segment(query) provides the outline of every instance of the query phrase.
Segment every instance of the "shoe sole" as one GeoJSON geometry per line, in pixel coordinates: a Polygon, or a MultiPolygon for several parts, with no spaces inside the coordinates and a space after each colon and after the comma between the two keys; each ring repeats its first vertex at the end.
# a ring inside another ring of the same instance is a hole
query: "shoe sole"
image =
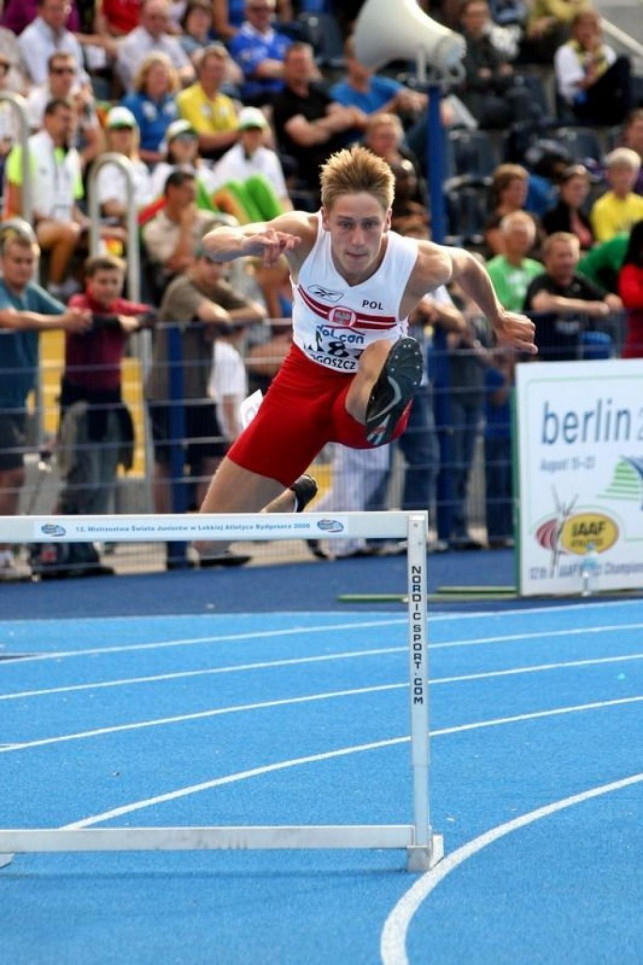
{"type": "Polygon", "coordinates": [[[381,373],[372,391],[367,408],[365,428],[367,441],[373,446],[383,445],[391,441],[401,416],[412,399],[422,379],[424,364],[422,352],[416,340],[406,336],[395,343],[388,355],[381,373]],[[382,402],[383,396],[386,401],[382,402]]]}

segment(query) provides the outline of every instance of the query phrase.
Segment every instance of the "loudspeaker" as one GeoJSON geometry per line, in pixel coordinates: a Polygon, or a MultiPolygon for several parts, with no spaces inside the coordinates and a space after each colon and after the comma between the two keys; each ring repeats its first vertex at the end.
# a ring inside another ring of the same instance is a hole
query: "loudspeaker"
{"type": "Polygon", "coordinates": [[[428,67],[443,72],[457,70],[467,46],[463,37],[433,20],[420,9],[415,0],[396,0],[395,5],[388,0],[366,0],[357,19],[354,36],[356,57],[366,67],[378,69],[390,61],[400,59],[409,60],[424,55],[428,67]]]}

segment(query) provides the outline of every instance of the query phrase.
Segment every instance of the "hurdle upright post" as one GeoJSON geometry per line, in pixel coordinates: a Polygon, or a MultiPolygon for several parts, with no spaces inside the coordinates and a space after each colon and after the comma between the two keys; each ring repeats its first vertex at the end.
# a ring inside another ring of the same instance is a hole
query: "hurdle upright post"
{"type": "Polygon", "coordinates": [[[427,512],[408,515],[407,558],[409,637],[409,690],[412,775],[413,779],[414,843],[407,850],[407,866],[409,871],[426,871],[432,866],[434,856],[432,855],[433,837],[430,826],[428,773],[429,759],[429,742],[427,622],[427,582],[426,578],[428,522],[427,512]]]}

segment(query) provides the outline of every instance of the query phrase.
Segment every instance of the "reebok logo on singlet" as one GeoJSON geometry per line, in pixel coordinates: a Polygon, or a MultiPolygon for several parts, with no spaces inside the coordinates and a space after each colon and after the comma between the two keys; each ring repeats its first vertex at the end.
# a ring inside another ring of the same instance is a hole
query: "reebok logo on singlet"
{"type": "Polygon", "coordinates": [[[344,293],[329,290],[319,285],[311,285],[308,290],[309,290],[310,294],[333,302],[337,302],[343,297],[344,293]]]}

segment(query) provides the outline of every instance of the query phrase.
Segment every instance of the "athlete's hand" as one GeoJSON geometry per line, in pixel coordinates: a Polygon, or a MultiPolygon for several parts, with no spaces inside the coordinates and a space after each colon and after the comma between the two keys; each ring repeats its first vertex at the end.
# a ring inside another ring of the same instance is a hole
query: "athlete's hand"
{"type": "Polygon", "coordinates": [[[261,257],[264,267],[270,267],[276,265],[281,255],[296,248],[302,241],[299,237],[289,233],[277,231],[271,228],[248,237],[244,245],[245,253],[251,255],[261,257]]]}
{"type": "Polygon", "coordinates": [[[524,352],[534,355],[539,351],[534,341],[535,337],[535,325],[529,318],[521,314],[504,311],[498,317],[494,325],[494,330],[499,343],[513,348],[517,351],[524,352]]]}

